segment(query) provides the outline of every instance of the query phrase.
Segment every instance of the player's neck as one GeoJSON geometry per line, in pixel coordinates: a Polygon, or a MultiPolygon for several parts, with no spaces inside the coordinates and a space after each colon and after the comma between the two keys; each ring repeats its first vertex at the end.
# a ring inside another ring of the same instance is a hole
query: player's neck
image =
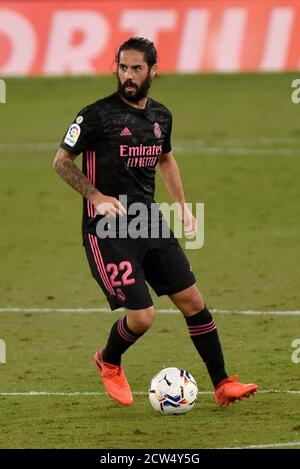
{"type": "Polygon", "coordinates": [[[148,97],[147,96],[143,98],[139,101],[136,103],[134,103],[130,101],[123,97],[124,96],[119,95],[121,99],[129,105],[135,108],[141,109],[145,109],[145,108],[147,104],[148,97]]]}

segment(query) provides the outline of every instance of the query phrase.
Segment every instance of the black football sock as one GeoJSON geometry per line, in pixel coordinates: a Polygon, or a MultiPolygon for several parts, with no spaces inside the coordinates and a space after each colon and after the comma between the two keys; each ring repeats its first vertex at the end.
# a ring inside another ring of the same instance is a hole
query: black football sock
{"type": "Polygon", "coordinates": [[[137,339],[144,334],[137,334],[130,330],[127,324],[126,315],[117,321],[112,327],[108,340],[107,344],[103,352],[102,358],[106,362],[110,364],[119,365],[121,362],[121,356],[129,347],[135,343],[137,339]]]}
{"type": "Polygon", "coordinates": [[[222,350],[217,331],[215,322],[208,309],[206,307],[201,311],[192,316],[185,318],[191,338],[198,352],[206,366],[214,387],[216,387],[219,382],[228,377],[226,373],[222,350]]]}

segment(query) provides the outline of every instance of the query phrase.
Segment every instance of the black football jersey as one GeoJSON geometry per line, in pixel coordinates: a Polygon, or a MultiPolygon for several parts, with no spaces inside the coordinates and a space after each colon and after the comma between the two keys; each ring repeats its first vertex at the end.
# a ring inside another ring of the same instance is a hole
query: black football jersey
{"type": "MultiPolygon", "coordinates": [[[[124,102],[117,93],[107,97],[87,106],[81,110],[65,134],[60,146],[70,154],[78,155],[82,152],[82,170],[90,182],[102,193],[120,199],[120,195],[126,195],[128,205],[134,202],[142,202],[148,205],[154,201],[156,166],[162,153],[167,153],[171,151],[171,145],[172,115],[166,107],[152,99],[148,98],[145,109],[138,109],[124,102]]],[[[89,227],[95,224],[97,216],[94,206],[88,201],[84,199],[83,220],[83,231],[90,231],[89,227]]]]}

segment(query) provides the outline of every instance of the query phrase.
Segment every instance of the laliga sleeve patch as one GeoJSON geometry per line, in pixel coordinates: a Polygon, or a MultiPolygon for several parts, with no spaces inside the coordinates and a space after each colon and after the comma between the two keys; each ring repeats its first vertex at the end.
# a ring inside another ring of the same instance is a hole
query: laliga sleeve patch
{"type": "Polygon", "coordinates": [[[78,124],[74,123],[69,128],[65,137],[64,142],[70,146],[73,147],[76,143],[79,137],[81,130],[80,126],[78,124]]]}

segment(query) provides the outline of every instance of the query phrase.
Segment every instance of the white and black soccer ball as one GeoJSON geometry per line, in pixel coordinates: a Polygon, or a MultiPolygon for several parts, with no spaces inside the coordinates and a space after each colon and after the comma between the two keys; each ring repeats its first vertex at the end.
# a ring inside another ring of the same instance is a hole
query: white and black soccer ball
{"type": "Polygon", "coordinates": [[[150,383],[148,394],[150,402],[153,408],[163,414],[183,414],[189,412],[194,406],[197,399],[198,391],[196,382],[192,375],[187,371],[176,367],[170,367],[162,370],[154,376],[150,383]]]}

